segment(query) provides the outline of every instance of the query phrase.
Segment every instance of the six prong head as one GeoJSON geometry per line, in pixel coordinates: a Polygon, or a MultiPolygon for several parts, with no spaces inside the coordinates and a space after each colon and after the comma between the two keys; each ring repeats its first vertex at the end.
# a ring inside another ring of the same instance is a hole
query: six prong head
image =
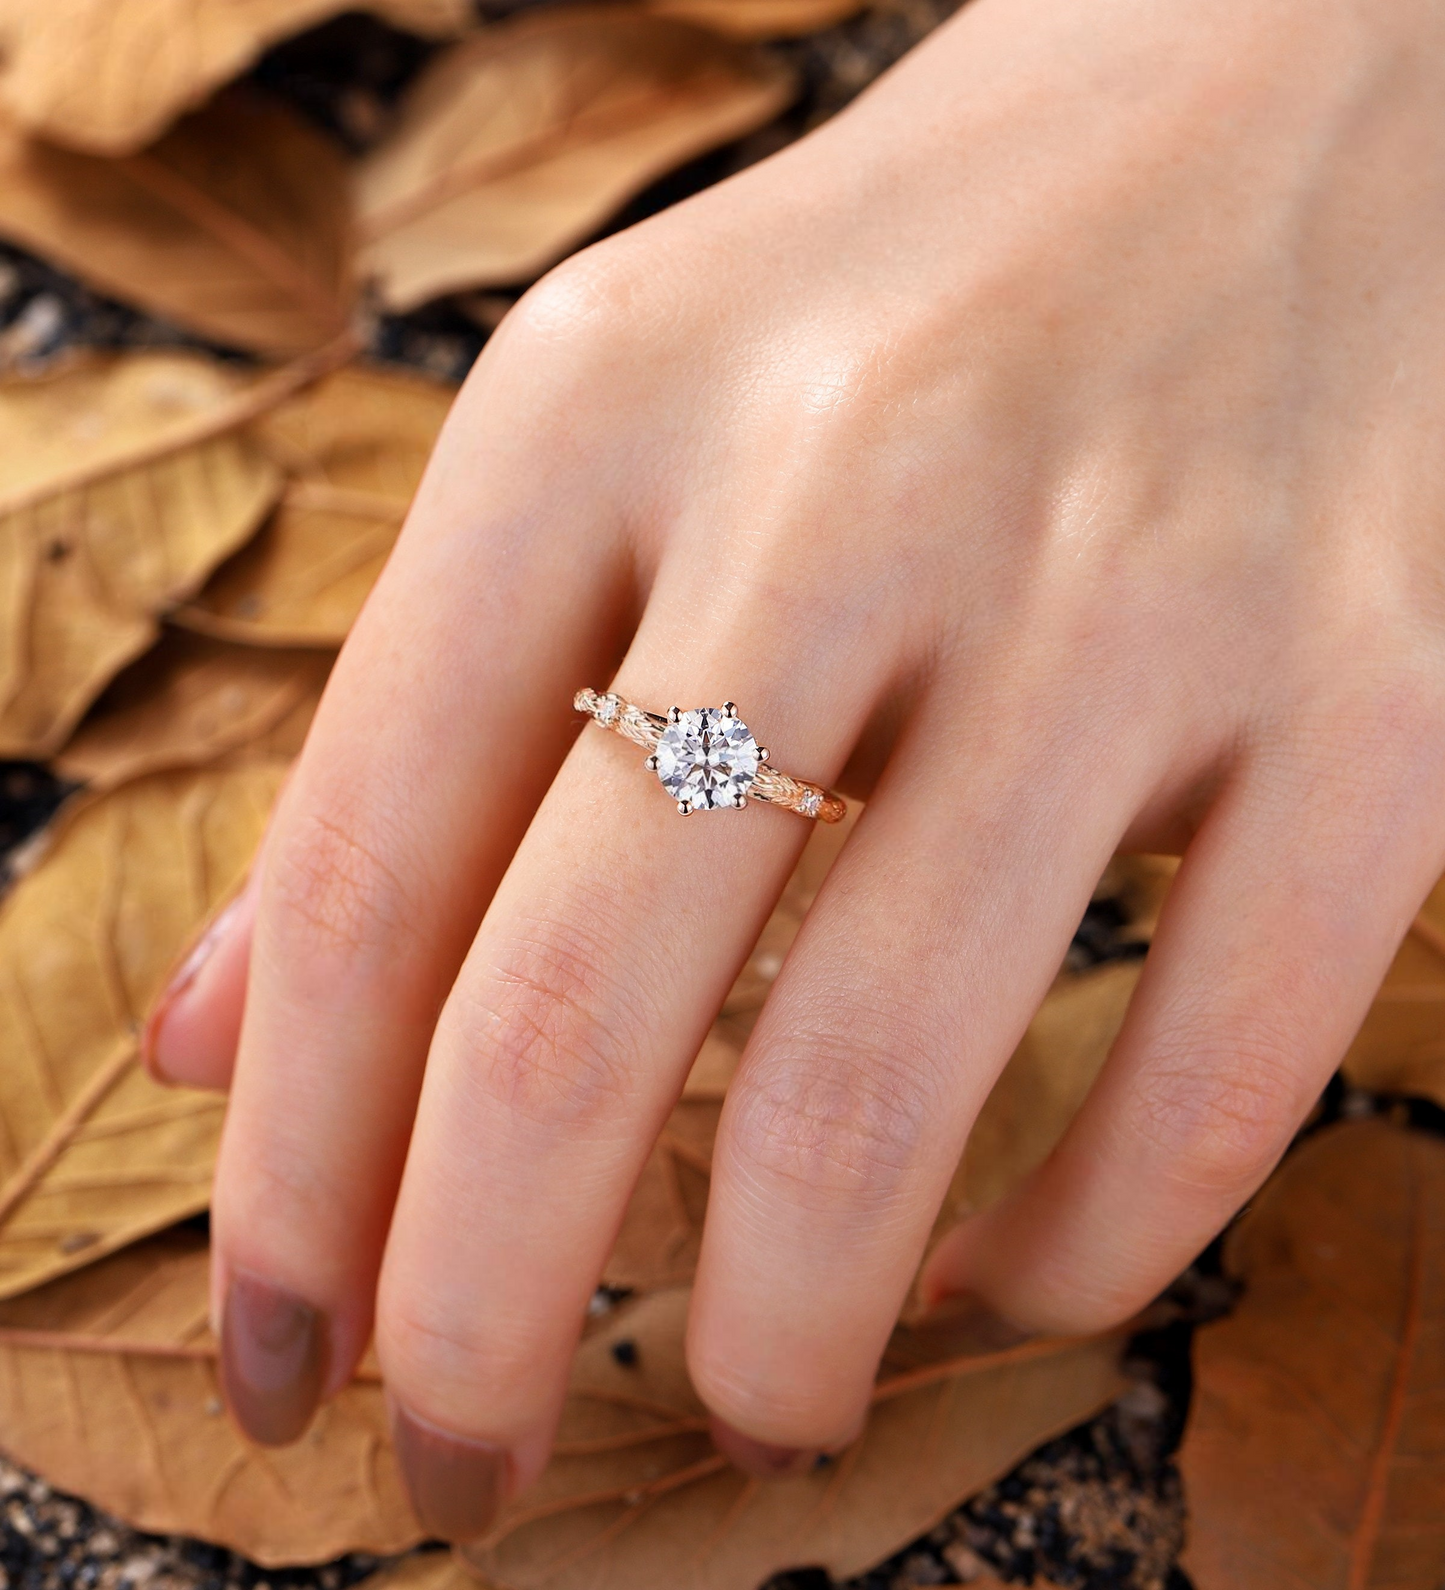
{"type": "Polygon", "coordinates": [[[657,754],[653,753],[648,756],[645,761],[645,765],[648,770],[652,772],[657,772],[659,761],[657,754]]]}
{"type": "Polygon", "coordinates": [[[769,753],[767,749],[759,747],[757,754],[759,762],[768,762],[769,753]]]}
{"type": "Polygon", "coordinates": [[[677,802],[677,809],[680,815],[686,816],[691,814],[693,809],[687,802],[681,800],[677,802]]]}
{"type": "Polygon", "coordinates": [[[732,717],[736,717],[736,704],[730,701],[723,702],[722,711],[725,716],[732,717]]]}
{"type": "Polygon", "coordinates": [[[677,706],[673,706],[668,709],[667,719],[669,723],[675,723],[681,718],[681,709],[677,706]]]}

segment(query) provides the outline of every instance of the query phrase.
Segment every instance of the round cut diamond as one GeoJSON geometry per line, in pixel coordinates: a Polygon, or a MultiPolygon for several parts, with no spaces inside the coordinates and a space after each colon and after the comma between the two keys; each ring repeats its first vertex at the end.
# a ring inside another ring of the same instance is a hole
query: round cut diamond
{"type": "Polygon", "coordinates": [[[721,709],[705,708],[683,712],[663,730],[655,753],[657,774],[664,787],[684,811],[741,806],[761,764],[756,740],[742,721],[721,709]]]}

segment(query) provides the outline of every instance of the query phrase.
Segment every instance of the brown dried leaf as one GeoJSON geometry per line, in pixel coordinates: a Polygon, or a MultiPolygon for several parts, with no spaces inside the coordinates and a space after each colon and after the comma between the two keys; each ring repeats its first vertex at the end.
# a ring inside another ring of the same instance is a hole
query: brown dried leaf
{"type": "Polygon", "coordinates": [[[461,31],[471,18],[467,0],[0,0],[0,106],[19,126],[55,142],[108,157],[132,153],[158,136],[176,116],[200,103],[218,85],[241,74],[271,42],[306,29],[345,9],[370,10],[401,28],[435,36],[461,31]]]}
{"type": "Polygon", "coordinates": [[[789,69],[711,34],[628,7],[555,8],[494,26],[444,54],[420,79],[404,103],[396,131],[359,165],[356,187],[362,273],[373,280],[386,308],[403,312],[443,293],[527,281],[579,243],[646,184],[687,160],[764,124],[788,105],[796,86],[789,69]]]}
{"type": "Polygon", "coordinates": [[[865,0],[648,0],[648,9],[656,14],[706,28],[732,39],[745,41],[797,37],[836,25],[862,10],[865,0]]]}
{"type": "Polygon", "coordinates": [[[688,1283],[695,1274],[710,1183],[711,1156],[722,1104],[717,1100],[683,1098],[674,1109],[650,1156],[631,1198],[614,1248],[602,1276],[607,1285],[652,1292],[688,1283]]]}
{"type": "Polygon", "coordinates": [[[1057,980],[980,1111],[941,1219],[948,1224],[997,1202],[1047,1158],[1078,1110],[1107,1058],[1142,970],[1142,961],[1112,963],[1081,974],[1064,974],[1057,980]]]}
{"type": "Polygon", "coordinates": [[[152,642],[157,632],[156,614],[200,585],[215,565],[253,533],[282,487],[280,471],[235,425],[250,415],[258,387],[246,390],[225,366],[197,355],[134,353],[90,360],[42,379],[0,384],[0,599],[6,608],[6,654],[0,657],[0,756],[46,755],[62,742],[81,713],[114,673],[152,642]]]}
{"type": "Polygon", "coordinates": [[[14,1296],[206,1207],[222,1108],[219,1098],[161,1088],[149,1080],[136,1060],[138,1027],[174,959],[209,911],[231,890],[249,863],[286,764],[270,759],[232,768],[154,774],[85,804],[67,821],[35,870],[17,884],[0,909],[0,1298],[14,1296]]]}
{"type": "Polygon", "coordinates": [[[62,266],[102,291],[217,342],[271,354],[291,354],[326,344],[345,332],[352,304],[347,166],[337,148],[284,108],[234,90],[178,124],[159,143],[142,153],[110,161],[30,140],[11,126],[0,123],[0,234],[62,266]]]}
{"type": "Polygon", "coordinates": [[[143,1529],[196,1536],[231,1547],[267,1565],[326,1559],[351,1549],[388,1553],[414,1545],[421,1533],[405,1497],[390,1443],[382,1389],[375,1377],[355,1381],[323,1410],[302,1442],[277,1450],[247,1444],[222,1411],[207,1312],[208,1251],[204,1236],[182,1229],[155,1237],[0,1307],[0,1422],[8,1452],[58,1485],[143,1529]]]}
{"type": "Polygon", "coordinates": [[[354,366],[341,370],[268,416],[255,430],[260,441],[292,476],[279,507],[259,536],[222,567],[198,596],[175,612],[174,621],[199,632],[253,645],[336,646],[344,639],[390,551],[456,390],[453,386],[409,375],[354,366]]]}
{"type": "Polygon", "coordinates": [[[1226,1267],[1246,1284],[1245,1296],[1231,1317],[1201,1329],[1196,1340],[1195,1395],[1181,1458],[1191,1521],[1185,1564],[1199,1590],[1279,1590],[1282,1585],[1324,1590],[1439,1590],[1445,1548],[1445,1143],[1377,1120],[1328,1129],[1290,1156],[1227,1242],[1226,1267]]]}
{"type": "Polygon", "coordinates": [[[53,765],[60,776],[87,784],[92,791],[107,790],[152,771],[205,765],[240,747],[261,748],[266,755],[285,756],[297,754],[332,663],[332,653],[241,647],[171,630],[159,644],[112,682],[53,765]]]}
{"type": "Polygon", "coordinates": [[[1424,1097],[1445,1107],[1445,885],[1443,881],[1432,893],[1398,951],[1360,1031],[1344,1059],[1342,1069],[1350,1084],[1369,1091],[1424,1097]]]}
{"type": "Polygon", "coordinates": [[[779,1568],[820,1565],[839,1579],[863,1570],[936,1524],[959,1500],[1004,1472],[1038,1443],[1091,1415],[1123,1389],[1117,1368],[1119,1337],[1029,1342],[1000,1351],[979,1353],[944,1327],[925,1334],[901,1326],[892,1339],[867,1430],[858,1443],[825,1468],[795,1479],[762,1485],[733,1469],[714,1451],[706,1432],[706,1415],[687,1378],[682,1351],[688,1292],[657,1292],[622,1310],[579,1348],[553,1461],[537,1486],[504,1512],[492,1537],[468,1557],[487,1581],[503,1590],[638,1590],[684,1582],[693,1590],[751,1590],[779,1568]],[[623,1339],[633,1344],[630,1365],[617,1362],[612,1347],[623,1339]]]}

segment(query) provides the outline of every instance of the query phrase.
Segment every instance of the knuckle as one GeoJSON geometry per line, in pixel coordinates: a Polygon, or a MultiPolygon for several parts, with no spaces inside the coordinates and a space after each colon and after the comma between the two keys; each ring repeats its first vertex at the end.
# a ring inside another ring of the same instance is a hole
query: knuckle
{"type": "Polygon", "coordinates": [[[926,1134],[931,1108],[918,1074],[880,1056],[861,1058],[856,1051],[831,1056],[816,1044],[805,1058],[781,1053],[762,1061],[739,1098],[732,1136],[742,1159],[752,1167],[792,1185],[800,1200],[826,1206],[840,1194],[865,1205],[890,1201],[914,1164],[926,1134]]]}
{"type": "Polygon", "coordinates": [[[399,942],[416,934],[419,917],[393,864],[386,859],[384,838],[366,832],[363,823],[344,816],[311,811],[285,831],[267,859],[266,884],[287,956],[351,960],[374,954],[395,955],[399,942]]]}
{"type": "Polygon", "coordinates": [[[611,239],[584,250],[553,268],[523,296],[504,320],[507,342],[518,342],[533,350],[554,350],[570,362],[591,348],[626,346],[627,330],[639,314],[642,283],[648,279],[632,268],[629,249],[611,239]]]}
{"type": "Polygon", "coordinates": [[[470,995],[465,1019],[478,1053],[478,1083],[511,1112],[542,1125],[559,1126],[606,1119],[625,1107],[630,1088],[629,1035],[643,1029],[643,1017],[611,974],[601,945],[578,927],[552,922],[515,935],[506,961],[493,967],[482,988],[470,995]]]}
{"type": "Polygon", "coordinates": [[[1248,1195],[1269,1170],[1286,1143],[1299,1110],[1301,1092],[1294,1055],[1285,1040],[1257,1030],[1225,1046],[1191,1046],[1152,1070],[1138,1091],[1138,1123],[1151,1157],[1171,1180],[1203,1191],[1239,1197],[1248,1195]]]}

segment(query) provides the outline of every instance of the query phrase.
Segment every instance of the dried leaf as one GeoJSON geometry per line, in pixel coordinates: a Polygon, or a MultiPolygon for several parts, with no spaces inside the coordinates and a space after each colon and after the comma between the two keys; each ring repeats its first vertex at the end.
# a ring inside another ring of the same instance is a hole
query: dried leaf
{"type": "Polygon", "coordinates": [[[1078,1110],[1098,1074],[1119,1031],[1142,968],[1142,961],[1113,963],[1081,974],[1060,975],[980,1111],[942,1218],[950,1224],[1001,1199],[1047,1158],[1078,1110]]]}
{"type": "Polygon", "coordinates": [[[230,891],[250,861],[286,763],[268,760],[232,768],[157,774],[131,783],[76,810],[36,869],[16,885],[0,910],[0,1298],[16,1295],[206,1207],[223,1105],[216,1097],[161,1088],[147,1078],[137,1061],[137,1031],[172,962],[206,914],[230,891]]]}
{"type": "Polygon", "coordinates": [[[292,476],[281,503],[261,533],[218,572],[198,596],[175,612],[175,621],[199,632],[254,645],[340,645],[389,553],[456,390],[452,386],[409,375],[354,366],[338,372],[271,414],[257,426],[257,437],[292,476]]]}
{"type": "Polygon", "coordinates": [[[1375,1120],[1322,1131],[1289,1157],[1226,1243],[1226,1268],[1245,1283],[1245,1295],[1232,1317],[1202,1328],[1196,1340],[1195,1396],[1181,1458],[1192,1522],[1185,1564],[1199,1590],[1278,1590],[1284,1585],[1316,1590],[1439,1590],[1445,1544],[1445,1143],[1375,1120]]]}
{"type": "Polygon", "coordinates": [[[45,755],[56,747],[109,678],[155,639],[158,612],[195,589],[217,563],[252,534],[281,490],[280,471],[235,425],[250,415],[256,392],[216,361],[194,355],[135,353],[88,361],[44,379],[5,383],[0,394],[0,598],[6,610],[6,654],[0,657],[0,756],[45,755]]]}
{"type": "Polygon", "coordinates": [[[900,1327],[892,1341],[866,1433],[855,1446],[824,1468],[794,1479],[762,1485],[733,1469],[710,1446],[705,1412],[686,1378],[683,1344],[688,1292],[676,1290],[651,1295],[622,1310],[579,1348],[553,1461],[537,1486],[504,1512],[491,1538],[467,1556],[487,1581],[503,1590],[642,1590],[685,1582],[693,1590],[752,1590],[777,1569],[819,1565],[839,1579],[863,1570],[936,1524],[959,1500],[1004,1472],[1039,1442],[1090,1416],[1120,1391],[1119,1337],[1029,1342],[1000,1351],[978,1353],[944,1329],[926,1334],[900,1327]],[[632,1346],[620,1359],[612,1349],[623,1340],[632,1346]]]}
{"type": "Polygon", "coordinates": [[[367,1590],[477,1590],[480,1578],[454,1553],[444,1550],[423,1550],[411,1554],[388,1566],[362,1582],[367,1590]]]}
{"type": "Polygon", "coordinates": [[[684,1098],[674,1109],[650,1156],[631,1198],[618,1238],[602,1276],[608,1285],[652,1292],[688,1283],[695,1274],[710,1183],[711,1156],[722,1104],[714,1100],[684,1098]]]}
{"type": "Polygon", "coordinates": [[[865,0],[648,0],[648,9],[655,14],[703,27],[735,40],[758,40],[797,37],[836,25],[862,10],[865,0]]]}
{"type": "Polygon", "coordinates": [[[706,32],[628,8],[580,7],[549,10],[494,26],[446,53],[423,75],[404,102],[395,132],[362,162],[356,178],[361,267],[390,311],[406,311],[445,292],[521,282],[534,276],[584,239],[645,185],[683,162],[766,123],[786,106],[796,89],[790,70],[706,32]]]}
{"type": "Polygon", "coordinates": [[[467,0],[42,0],[0,0],[0,106],[19,126],[59,143],[109,157],[132,153],[156,138],[178,114],[199,104],[216,86],[241,74],[270,42],[306,29],[345,9],[371,10],[400,28],[435,36],[461,31],[471,18],[467,0]]]}
{"type": "Polygon", "coordinates": [[[1341,1067],[1351,1085],[1373,1092],[1419,1096],[1445,1106],[1445,885],[1443,881],[1432,893],[1396,955],[1371,1008],[1341,1067]]]}
{"type": "Polygon", "coordinates": [[[0,234],[62,266],[99,290],[217,342],[271,354],[290,354],[321,346],[345,332],[352,302],[347,174],[344,160],[335,146],[279,105],[233,91],[174,127],[159,143],[142,153],[111,161],[27,139],[13,127],[0,123],[0,234]]]}
{"type": "Polygon", "coordinates": [[[257,748],[277,757],[297,754],[331,665],[331,653],[240,647],[172,630],[148,653],[115,680],[52,766],[64,778],[87,784],[93,791],[110,789],[149,772],[201,766],[242,747],[257,748]]]}
{"type": "Polygon", "coordinates": [[[231,1547],[266,1565],[321,1560],[354,1549],[382,1553],[405,1549],[420,1538],[392,1453],[382,1389],[374,1374],[354,1382],[322,1411],[303,1442],[276,1450],[248,1444],[223,1414],[207,1317],[207,1246],[204,1237],[184,1229],[165,1233],[0,1307],[0,1424],[9,1453],[47,1478],[144,1530],[192,1535],[231,1547]]]}

